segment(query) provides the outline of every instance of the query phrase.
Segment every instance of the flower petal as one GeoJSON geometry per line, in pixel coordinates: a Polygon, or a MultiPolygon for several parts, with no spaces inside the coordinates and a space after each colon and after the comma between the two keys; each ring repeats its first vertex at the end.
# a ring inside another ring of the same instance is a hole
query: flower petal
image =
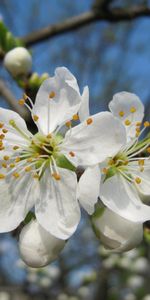
{"type": "Polygon", "coordinates": [[[100,197],[104,204],[110,209],[122,217],[131,221],[136,222],[142,222],[146,221],[150,219],[150,207],[142,203],[140,199],[136,189],[135,186],[125,179],[120,175],[114,175],[103,183],[101,184],[100,191],[100,197]]]}
{"type": "Polygon", "coordinates": [[[16,179],[11,176],[11,177],[4,180],[4,179],[0,181],[0,192],[1,190],[0,199],[0,232],[7,232],[12,230],[16,228],[25,217],[28,212],[33,206],[35,202],[35,199],[37,190],[36,186],[37,184],[38,183],[33,180],[29,174],[25,174],[27,175],[21,177],[21,178],[16,179]]]}
{"type": "Polygon", "coordinates": [[[3,130],[8,130],[6,134],[4,132],[5,138],[3,139],[4,145],[6,141],[6,146],[12,145],[27,146],[25,145],[29,144],[29,139],[32,135],[28,130],[25,122],[17,113],[11,110],[0,108],[0,123],[3,124],[4,124],[2,128],[0,133],[3,134],[3,130]],[[15,124],[19,130],[17,130],[11,125],[10,124],[11,121],[14,121],[15,124]]]}
{"type": "Polygon", "coordinates": [[[101,216],[96,217],[92,218],[92,222],[96,230],[96,234],[104,245],[107,248],[114,251],[115,252],[121,252],[128,251],[134,248],[142,241],[143,235],[143,225],[142,223],[138,223],[132,222],[119,216],[119,215],[110,210],[111,209],[106,208],[101,216]]]}
{"type": "Polygon", "coordinates": [[[41,131],[45,134],[52,132],[56,129],[56,127],[72,119],[73,115],[77,113],[81,103],[81,97],[76,79],[69,71],[66,67],[60,67],[62,68],[57,68],[55,72],[55,76],[48,79],[44,81],[39,90],[37,94],[35,104],[33,108],[33,115],[40,117],[36,123],[40,131],[41,131]]]}
{"type": "Polygon", "coordinates": [[[76,198],[77,198],[77,181],[75,173],[66,169],[58,168],[61,179],[57,181],[52,177],[50,173],[47,168],[40,181],[40,194],[37,202],[35,206],[35,211],[37,219],[41,226],[53,235],[61,239],[66,239],[74,233],[79,222],[80,218],[80,212],[79,205],[76,198]]]}
{"type": "Polygon", "coordinates": [[[138,162],[130,162],[130,166],[133,168],[132,175],[134,178],[135,179],[137,177],[141,179],[141,181],[138,185],[135,180],[135,183],[136,187],[139,192],[141,196],[148,196],[147,200],[148,199],[150,198],[150,162],[149,160],[145,160],[144,165],[142,171],[140,171],[140,166],[139,168],[138,162]]]}
{"type": "Polygon", "coordinates": [[[144,106],[140,99],[135,94],[126,92],[121,92],[114,95],[112,100],[109,104],[109,108],[113,115],[120,119],[125,126],[126,128],[127,133],[128,137],[128,140],[135,137],[136,131],[136,126],[135,126],[137,122],[141,122],[143,120],[144,114],[144,106]],[[131,125],[125,125],[125,121],[125,120],[129,120],[131,123],[131,125]]]}
{"type": "Polygon", "coordinates": [[[86,121],[68,131],[66,135],[63,143],[61,147],[62,151],[74,165],[82,165],[91,166],[103,161],[108,157],[116,155],[123,145],[126,144],[126,134],[125,129],[121,122],[115,118],[113,116],[110,112],[102,112],[92,116],[86,121]],[[74,155],[71,154],[74,153],[74,155]]]}
{"type": "Polygon", "coordinates": [[[81,97],[82,97],[82,100],[80,108],[78,114],[79,114],[79,118],[81,122],[82,122],[88,118],[90,114],[89,111],[89,89],[87,85],[86,87],[84,87],[83,93],[81,97]]]}
{"type": "Polygon", "coordinates": [[[94,206],[96,203],[98,199],[100,191],[100,182],[101,176],[100,169],[98,165],[95,165],[97,166],[87,168],[84,172],[83,174],[80,178],[78,186],[78,193],[79,201],[80,203],[83,207],[89,214],[93,214],[94,210],[94,206]]]}

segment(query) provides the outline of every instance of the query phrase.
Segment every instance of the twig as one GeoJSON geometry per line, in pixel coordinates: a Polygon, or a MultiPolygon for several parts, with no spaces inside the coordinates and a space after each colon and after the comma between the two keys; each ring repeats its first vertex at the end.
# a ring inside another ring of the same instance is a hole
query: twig
{"type": "Polygon", "coordinates": [[[27,121],[29,120],[29,115],[27,110],[23,107],[19,106],[14,96],[8,88],[3,80],[0,80],[0,94],[6,101],[15,112],[16,112],[27,121]]]}
{"type": "Polygon", "coordinates": [[[90,24],[97,21],[117,22],[124,21],[134,20],[134,19],[145,16],[150,16],[150,8],[144,6],[136,7],[138,6],[126,9],[119,8],[103,10],[95,9],[77,16],[70,18],[62,22],[52,25],[48,26],[23,37],[21,39],[25,44],[27,46],[33,45],[40,42],[56,36],[65,33],[76,30],[82,27],[90,24]]]}

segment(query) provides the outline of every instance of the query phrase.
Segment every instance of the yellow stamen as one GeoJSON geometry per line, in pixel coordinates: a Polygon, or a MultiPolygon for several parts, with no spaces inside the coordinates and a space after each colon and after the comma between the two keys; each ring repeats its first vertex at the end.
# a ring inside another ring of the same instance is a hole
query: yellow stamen
{"type": "Polygon", "coordinates": [[[71,127],[71,121],[69,121],[64,124],[68,127],[71,127]]]}
{"type": "Polygon", "coordinates": [[[0,140],[2,140],[6,137],[5,136],[4,134],[0,134],[0,140]]]}
{"type": "Polygon", "coordinates": [[[108,170],[107,168],[103,168],[102,170],[103,174],[107,174],[108,170]]]}
{"type": "Polygon", "coordinates": [[[39,117],[37,115],[33,115],[33,119],[35,122],[39,120],[39,117]]]}
{"type": "Polygon", "coordinates": [[[126,127],[127,126],[131,125],[131,121],[127,119],[126,119],[124,123],[125,123],[126,127]]]}
{"type": "Polygon", "coordinates": [[[14,162],[13,164],[12,162],[9,166],[10,168],[14,168],[15,166],[14,162]]]}
{"type": "Polygon", "coordinates": [[[13,174],[13,175],[16,179],[20,177],[20,174],[16,172],[14,173],[13,174]]]}
{"type": "Polygon", "coordinates": [[[2,158],[6,161],[7,161],[11,158],[10,157],[6,155],[2,158]]]}
{"type": "Polygon", "coordinates": [[[142,124],[142,122],[138,122],[137,121],[136,126],[141,126],[142,124]]]}
{"type": "Polygon", "coordinates": [[[75,155],[76,154],[72,151],[69,152],[69,153],[71,157],[74,157],[75,155]]]}
{"type": "Polygon", "coordinates": [[[15,150],[19,149],[19,146],[15,146],[14,145],[13,150],[15,150]]]}
{"type": "Polygon", "coordinates": [[[24,99],[20,99],[18,102],[19,105],[23,106],[25,104],[25,100],[24,99]]]}
{"type": "Polygon", "coordinates": [[[33,169],[29,166],[28,166],[25,168],[25,172],[29,172],[33,169]]]}
{"type": "Polygon", "coordinates": [[[18,161],[19,163],[21,159],[19,158],[21,157],[17,157],[15,160],[16,164],[18,161]]]}
{"type": "Polygon", "coordinates": [[[23,99],[26,100],[28,99],[28,97],[24,92],[23,97],[23,99]]]}
{"type": "Polygon", "coordinates": [[[76,115],[73,115],[72,119],[75,121],[79,120],[79,118],[78,114],[74,114],[76,115]]]}
{"type": "Polygon", "coordinates": [[[141,183],[141,178],[137,177],[136,176],[135,181],[138,185],[139,184],[141,183]]]}
{"type": "Polygon", "coordinates": [[[56,180],[60,180],[61,178],[61,176],[57,173],[53,173],[52,175],[55,179],[56,180]]]}
{"type": "Polygon", "coordinates": [[[87,125],[88,125],[92,124],[93,120],[92,118],[88,118],[86,121],[87,125]]]}
{"type": "Polygon", "coordinates": [[[51,91],[49,95],[49,99],[50,99],[54,98],[56,94],[55,93],[54,91],[51,91]]]}
{"type": "Polygon", "coordinates": [[[5,177],[5,175],[1,173],[0,174],[0,179],[4,179],[5,177]]]}
{"type": "Polygon", "coordinates": [[[6,148],[4,146],[0,146],[0,151],[4,150],[6,148]]]}
{"type": "Polygon", "coordinates": [[[4,133],[7,133],[9,131],[6,129],[2,129],[3,134],[4,133]]]}
{"type": "Polygon", "coordinates": [[[135,113],[136,112],[136,108],[134,106],[130,108],[130,112],[132,113],[135,113]]]}
{"type": "Polygon", "coordinates": [[[149,127],[150,126],[150,122],[146,121],[144,123],[144,127],[149,127]]]}
{"type": "Polygon", "coordinates": [[[142,160],[138,160],[139,167],[140,166],[144,166],[145,161],[143,160],[145,159],[140,159],[142,160]]]}
{"type": "Polygon", "coordinates": [[[125,113],[123,112],[125,111],[120,111],[119,114],[120,117],[123,117],[125,113]]]}
{"type": "Polygon", "coordinates": [[[149,154],[150,152],[150,148],[149,146],[146,150],[149,154]]]}
{"type": "Polygon", "coordinates": [[[7,165],[4,161],[2,164],[2,167],[7,168],[7,165]]]}
{"type": "Polygon", "coordinates": [[[39,175],[37,173],[33,175],[33,178],[38,179],[39,179],[39,175]]]}
{"type": "Polygon", "coordinates": [[[3,128],[4,124],[2,123],[0,123],[0,128],[3,128]]]}

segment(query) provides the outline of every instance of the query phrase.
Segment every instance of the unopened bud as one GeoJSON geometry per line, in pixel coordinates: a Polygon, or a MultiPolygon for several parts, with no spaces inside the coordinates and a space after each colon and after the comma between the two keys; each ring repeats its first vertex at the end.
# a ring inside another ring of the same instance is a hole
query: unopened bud
{"type": "Polygon", "coordinates": [[[28,74],[31,70],[32,64],[32,58],[29,52],[26,48],[21,47],[17,47],[6,53],[4,60],[4,65],[9,72],[15,77],[20,75],[24,75],[28,74]]]}
{"type": "Polygon", "coordinates": [[[20,234],[19,241],[19,248],[21,257],[25,263],[29,266],[34,268],[38,268],[43,267],[56,260],[59,254],[64,247],[65,245],[65,241],[57,238],[53,236],[42,227],[40,225],[36,220],[33,220],[23,228],[20,234]]]}
{"type": "Polygon", "coordinates": [[[130,250],[134,248],[142,241],[143,235],[143,224],[141,223],[135,223],[123,218],[117,214],[107,208],[105,208],[103,214],[97,217],[95,213],[95,215],[92,219],[92,221],[93,227],[97,237],[99,238],[105,247],[106,248],[115,252],[125,252],[130,250]]]}

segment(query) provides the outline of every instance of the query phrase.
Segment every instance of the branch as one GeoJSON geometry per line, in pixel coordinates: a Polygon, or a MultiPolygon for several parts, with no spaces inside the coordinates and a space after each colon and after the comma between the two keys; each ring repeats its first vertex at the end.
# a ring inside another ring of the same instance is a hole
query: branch
{"type": "Polygon", "coordinates": [[[5,81],[0,80],[0,94],[6,101],[14,111],[21,115],[21,117],[25,119],[27,122],[29,118],[29,116],[28,111],[23,107],[19,106],[14,96],[11,92],[7,87],[4,82],[5,81]]]}
{"type": "Polygon", "coordinates": [[[97,21],[117,22],[124,21],[134,20],[134,19],[145,16],[150,16],[150,8],[143,6],[139,6],[141,7],[134,7],[126,9],[117,8],[104,10],[94,9],[88,12],[81,14],[81,15],[70,18],[65,21],[58,23],[57,24],[48,26],[21,38],[21,39],[25,44],[27,46],[33,45],[38,43],[39,42],[44,41],[55,36],[60,35],[67,32],[73,31],[97,21]]]}

